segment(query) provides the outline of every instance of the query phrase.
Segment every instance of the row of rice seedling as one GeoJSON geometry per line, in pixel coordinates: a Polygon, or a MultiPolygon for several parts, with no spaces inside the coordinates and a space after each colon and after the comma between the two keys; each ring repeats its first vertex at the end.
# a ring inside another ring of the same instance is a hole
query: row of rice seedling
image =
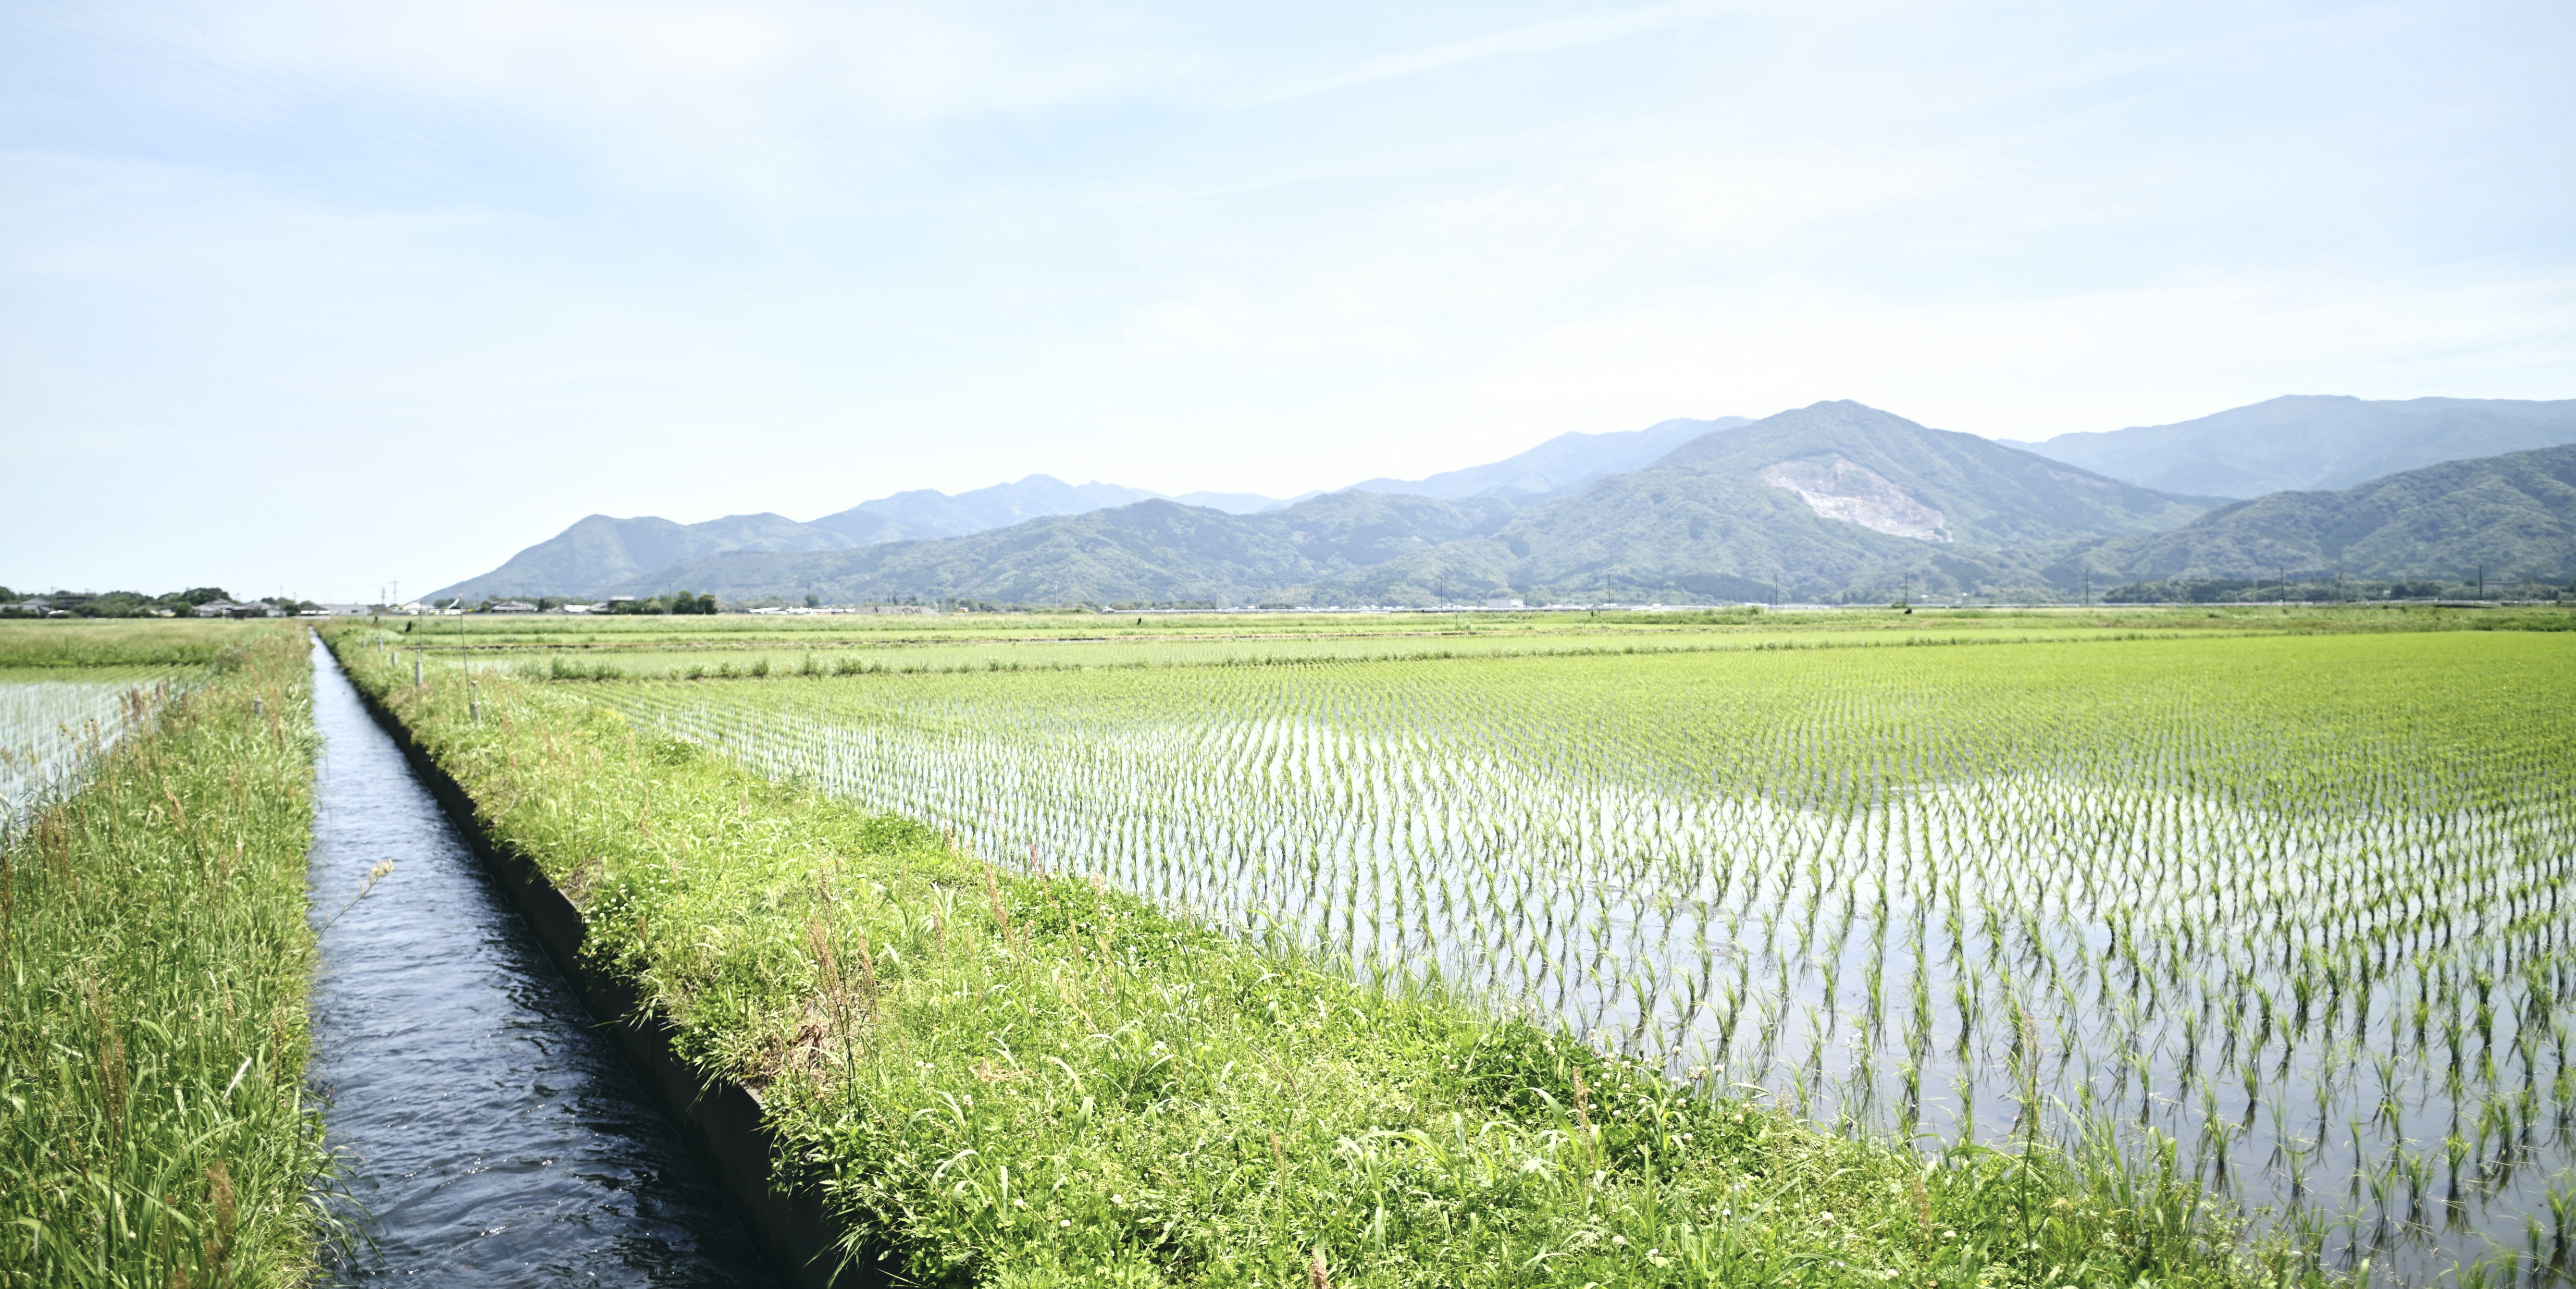
{"type": "Polygon", "coordinates": [[[312,953],[304,882],[314,741],[309,720],[307,649],[299,631],[282,628],[236,634],[205,680],[157,702],[133,689],[80,741],[100,746],[77,791],[44,802],[23,832],[0,849],[0,1286],[197,1286],[301,1283],[311,1275],[327,1224],[307,1196],[325,1170],[318,1119],[304,1100],[305,1000],[312,953]]]}
{"type": "Polygon", "coordinates": [[[2040,629],[2023,622],[2004,627],[1934,624],[1927,619],[1920,627],[1790,631],[1568,631],[1479,636],[1372,635],[1354,632],[1309,639],[1125,639],[1010,641],[975,640],[851,649],[778,648],[776,641],[705,640],[680,648],[665,640],[648,649],[551,652],[483,647],[447,658],[479,671],[506,671],[536,679],[752,679],[776,676],[846,676],[1182,666],[1269,666],[1327,661],[1420,660],[1512,656],[1589,656],[1645,653],[2025,642],[2175,634],[2068,624],[2040,629]]]}
{"type": "Polygon", "coordinates": [[[621,685],[584,690],[649,727],[722,749],[773,774],[939,823],[979,854],[1026,869],[1088,875],[1239,929],[1274,929],[1379,976],[1432,974],[1504,1006],[1566,1021],[1596,1042],[1717,1090],[1754,1087],[1846,1130],[1973,1138],[2117,1122],[2139,1141],[2172,1140],[2185,1173],[2243,1203],[2274,1208],[2350,1258],[2421,1270],[2497,1253],[2563,1264],[2576,1083],[2563,1058],[2576,986],[2564,897],[2576,851],[2576,642],[2565,636],[2478,633],[1404,663],[887,679],[867,684],[621,685]]]}
{"type": "Polygon", "coordinates": [[[0,672],[0,842],[14,836],[38,805],[76,784],[80,770],[121,733],[137,725],[151,706],[167,700],[172,684],[185,682],[191,674],[170,669],[103,668],[0,672]]]}
{"type": "MultiPolygon", "coordinates": [[[[567,684],[421,668],[347,630],[334,636],[353,674],[463,786],[498,843],[537,862],[583,911],[592,961],[629,977],[701,1071],[756,1087],[809,1182],[851,1223],[847,1253],[910,1282],[1025,1286],[1190,1283],[1285,1286],[2071,1282],[2242,1284],[2317,1280],[2280,1246],[2244,1247],[2176,1168],[2042,1148],[1921,1153],[1827,1134],[1780,1108],[1698,1093],[1653,1062],[1620,1058],[1415,980],[1357,981],[1321,935],[1290,928],[1239,935],[1041,855],[1047,876],[979,861],[928,825],[869,810],[794,778],[773,780],[650,729],[651,696],[709,687],[567,684]],[[630,718],[606,694],[641,699],[630,718]]],[[[985,854],[1005,854],[997,818],[985,854]]]]}

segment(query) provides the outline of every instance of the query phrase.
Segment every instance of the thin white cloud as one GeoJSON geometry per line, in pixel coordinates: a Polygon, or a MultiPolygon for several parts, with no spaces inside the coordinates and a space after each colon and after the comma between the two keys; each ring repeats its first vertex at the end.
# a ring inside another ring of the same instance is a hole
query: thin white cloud
{"type": "Polygon", "coordinates": [[[1684,2],[1633,10],[1561,17],[1492,32],[1407,53],[1384,56],[1339,73],[1297,83],[1260,97],[1264,101],[1283,101],[1370,82],[1421,74],[1492,58],[1553,52],[1603,43],[1701,18],[1718,11],[1721,6],[1703,2],[1684,2]]]}

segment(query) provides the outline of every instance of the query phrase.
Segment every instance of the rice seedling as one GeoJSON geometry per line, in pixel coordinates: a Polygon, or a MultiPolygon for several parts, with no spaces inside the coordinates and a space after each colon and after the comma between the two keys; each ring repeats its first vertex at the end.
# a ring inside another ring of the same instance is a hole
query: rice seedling
{"type": "Polygon", "coordinates": [[[1436,979],[1504,1012],[1565,1024],[1612,1052],[1686,1078],[1693,1051],[1723,1052],[1729,1078],[1866,1130],[1996,1141],[2044,1122],[2069,1139],[2068,1105],[2113,1109],[2130,1133],[2203,1144],[2193,1182],[2290,1223],[2342,1202],[2405,1143],[2433,1141],[2449,1214],[2401,1222],[2380,1272],[2436,1268],[2522,1231],[2555,1173],[2576,1162],[2551,1036],[2569,1022],[2567,880],[2576,855],[2576,642],[2562,634],[2479,633],[2025,643],[1968,648],[1304,662],[1272,666],[640,683],[583,690],[644,729],[716,749],[774,776],[930,822],[994,864],[1103,881],[1245,936],[1277,935],[1368,980],[1436,979]],[[1708,1007],[1719,950],[1745,972],[1733,998],[1708,1007]],[[2487,1099],[2527,1086],[2543,1113],[2483,1109],[2487,1099]],[[2352,1076],[2361,1051],[2382,1064],[2376,1084],[2352,1076]]]}

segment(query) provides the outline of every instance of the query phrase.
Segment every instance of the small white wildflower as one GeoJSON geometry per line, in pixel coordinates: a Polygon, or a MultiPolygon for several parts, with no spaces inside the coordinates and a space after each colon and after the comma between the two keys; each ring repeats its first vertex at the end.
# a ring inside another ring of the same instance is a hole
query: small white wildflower
{"type": "Polygon", "coordinates": [[[1619,1246],[1624,1246],[1627,1244],[1624,1235],[1614,1235],[1612,1238],[1612,1244],[1619,1246]]]}

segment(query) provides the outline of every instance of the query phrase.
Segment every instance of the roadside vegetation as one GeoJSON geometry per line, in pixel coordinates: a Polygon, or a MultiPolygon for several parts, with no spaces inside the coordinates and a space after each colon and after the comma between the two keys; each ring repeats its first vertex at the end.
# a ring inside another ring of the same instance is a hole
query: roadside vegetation
{"type": "MultiPolygon", "coordinates": [[[[297,1285],[312,1275],[325,1221],[307,1194],[325,1168],[318,1116],[302,1097],[306,992],[313,961],[304,883],[315,737],[309,720],[309,653],[299,627],[125,624],[80,637],[63,653],[122,662],[203,662],[201,683],[128,689],[113,717],[117,737],[84,768],[78,790],[43,805],[0,859],[0,1286],[142,1286],[297,1285]]],[[[23,662],[28,636],[0,628],[0,657],[23,662]]],[[[66,623],[27,627],[59,646],[66,623]]]]}
{"type": "MultiPolygon", "coordinates": [[[[815,774],[760,775],[621,700],[680,686],[571,684],[413,664],[402,636],[350,623],[330,635],[353,674],[464,787],[496,840],[533,860],[584,910],[594,966],[634,979],[700,1067],[759,1089],[810,1183],[855,1224],[850,1256],[922,1283],[996,1285],[1505,1285],[2309,1283],[2326,1277],[2291,1239],[2249,1233],[2193,1176],[2169,1139],[2094,1119],[2069,1138],[2040,1124],[1916,1143],[1873,1131],[1835,1132],[1765,1090],[1586,1033],[1464,974],[1426,976],[1304,923],[1295,908],[1221,925],[1175,892],[1068,865],[1051,837],[1034,853],[995,849],[999,839],[862,808],[815,774]]],[[[1463,887],[1414,886],[1409,911],[1441,910],[1443,935],[1503,934],[1463,887]]],[[[1097,790],[1076,777],[1018,779],[1011,799],[1039,809],[1097,790]]],[[[792,707],[844,681],[756,687],[792,707]]],[[[1354,927],[1358,891],[1338,889],[1328,911],[1354,927]]]]}

